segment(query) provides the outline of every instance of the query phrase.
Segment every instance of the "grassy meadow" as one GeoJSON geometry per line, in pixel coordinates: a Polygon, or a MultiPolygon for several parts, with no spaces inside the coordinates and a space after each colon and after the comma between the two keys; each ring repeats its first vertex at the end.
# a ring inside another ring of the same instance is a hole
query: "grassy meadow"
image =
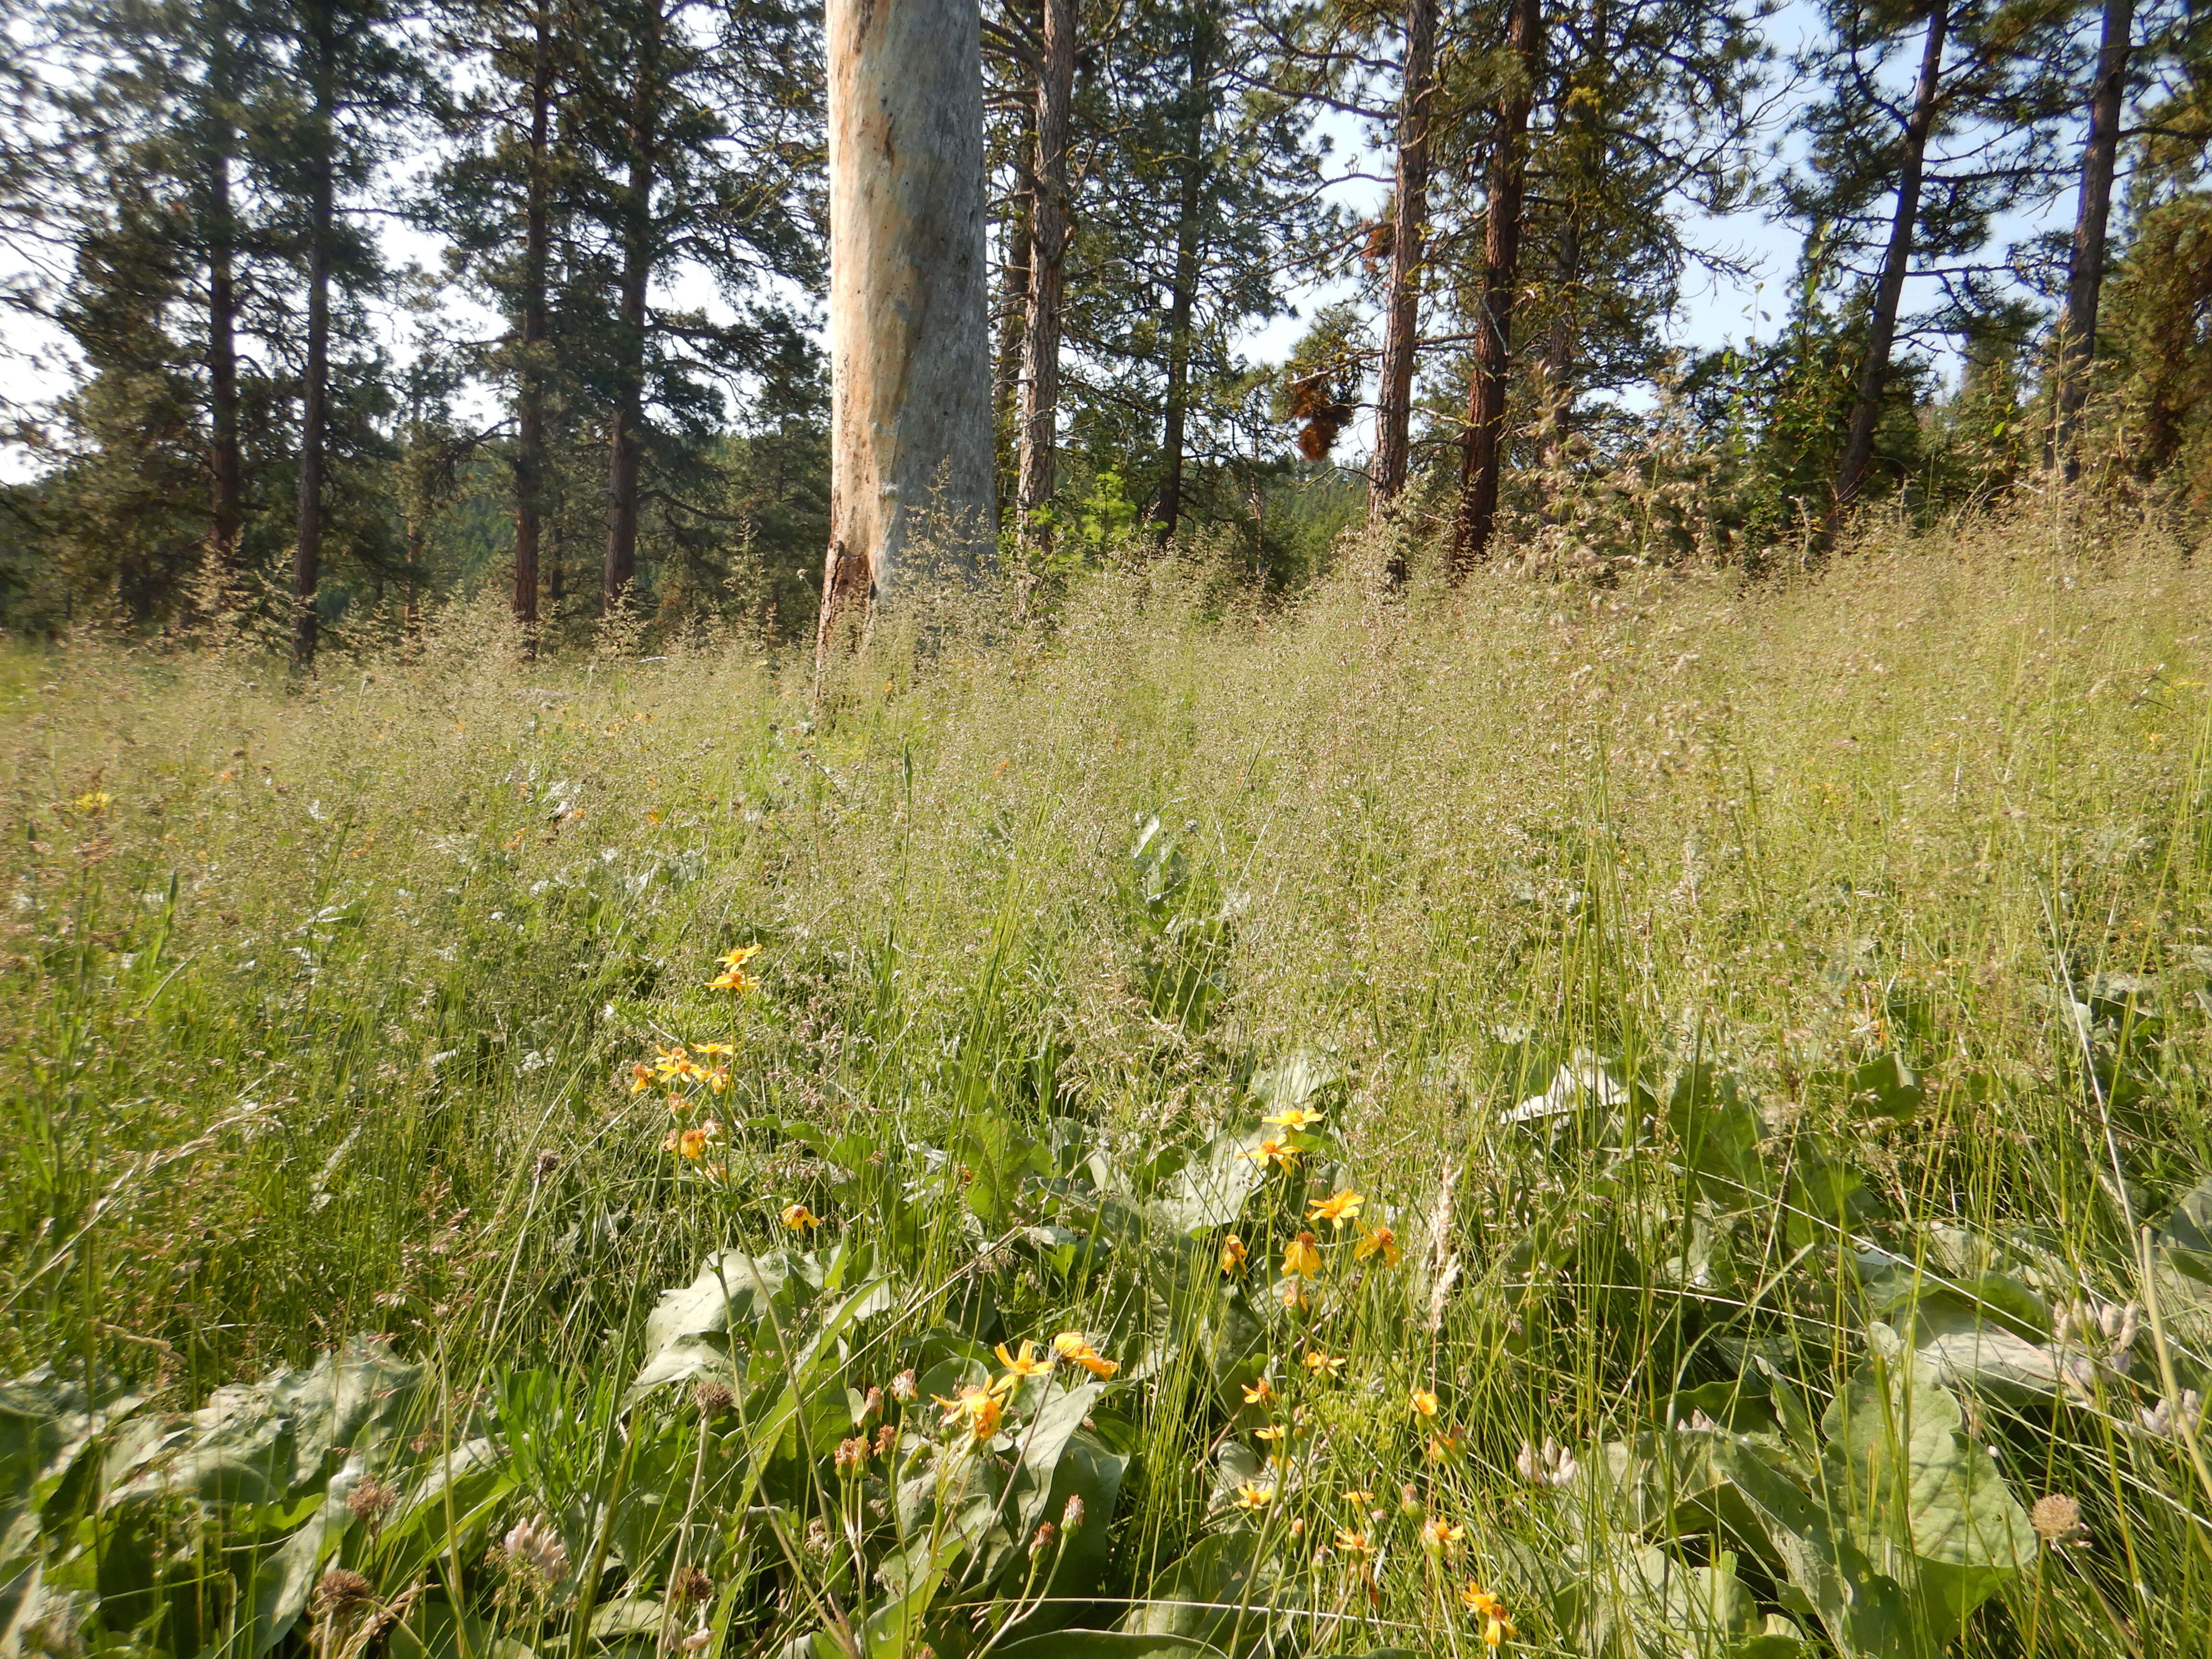
{"type": "Polygon", "coordinates": [[[2212,1652],[2212,1249],[2211,574],[2141,526],[2057,523],[2048,514],[1869,542],[1815,578],[1653,573],[1599,589],[1490,573],[1389,599],[1352,568],[1291,605],[1259,609],[1210,567],[1140,561],[1088,576],[1050,609],[984,596],[894,617],[817,696],[807,660],[742,637],[532,662],[490,611],[448,614],[402,647],[332,654],[307,685],[253,653],[81,644],[0,657],[0,1650],[52,1656],[964,1659],[1224,1655],[2172,1655],[2212,1652]]]}

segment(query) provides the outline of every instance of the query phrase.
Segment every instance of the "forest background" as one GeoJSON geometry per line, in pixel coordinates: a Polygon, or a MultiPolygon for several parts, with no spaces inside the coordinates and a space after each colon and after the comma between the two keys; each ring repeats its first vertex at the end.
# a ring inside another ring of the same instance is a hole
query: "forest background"
{"type": "MultiPolygon", "coordinates": [[[[2202,19],[2174,3],[1774,6],[1689,0],[1479,6],[1206,0],[1046,0],[989,8],[985,33],[1003,544],[1033,578],[1150,539],[1207,543],[1272,592],[1324,572],[1340,530],[1371,519],[1404,526],[1392,562],[1513,556],[1560,573],[1705,559],[1757,571],[1819,556],[1846,512],[1879,501],[1922,525],[2077,470],[2186,526],[2212,486],[2202,386],[2212,367],[2202,19]],[[1686,296],[1752,274],[1716,215],[1763,217],[1799,252],[1758,295],[1741,343],[1678,348],[1686,296]],[[1283,363],[1253,363],[1238,349],[1272,319],[1271,340],[1304,325],[1283,363]]],[[[827,526],[827,371],[817,323],[826,247],[819,9],[641,0],[584,8],[557,0],[183,0],[94,5],[13,3],[8,7],[0,222],[13,266],[5,417],[21,465],[0,497],[0,606],[14,629],[51,634],[86,622],[158,632],[220,612],[313,651],[319,631],[385,639],[440,599],[499,588],[536,639],[580,643],[611,617],[667,635],[713,623],[803,638],[814,623],[827,526]]]]}

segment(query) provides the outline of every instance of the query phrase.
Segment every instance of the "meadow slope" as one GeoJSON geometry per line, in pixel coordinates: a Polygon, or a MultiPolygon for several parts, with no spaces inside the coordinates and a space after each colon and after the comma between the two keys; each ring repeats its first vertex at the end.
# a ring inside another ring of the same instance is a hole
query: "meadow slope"
{"type": "Polygon", "coordinates": [[[252,655],[78,645],[0,659],[7,902],[0,915],[0,1628],[20,1651],[514,1655],[1281,1653],[2156,1654],[2212,1651],[2212,1475],[2196,1432],[2212,1350],[2212,1190],[2205,1082],[2212,1018],[2212,576],[2150,534],[2016,520],[1874,543],[1798,583],[1656,574],[1597,592],[1484,572],[1461,590],[1386,599],[1348,574],[1288,608],[1250,609],[1207,569],[1147,563],[1092,574],[1042,620],[981,602],[892,623],[817,700],[805,664],[749,642],[532,663],[489,612],[452,614],[402,649],[330,659],[307,687],[252,655]]]}

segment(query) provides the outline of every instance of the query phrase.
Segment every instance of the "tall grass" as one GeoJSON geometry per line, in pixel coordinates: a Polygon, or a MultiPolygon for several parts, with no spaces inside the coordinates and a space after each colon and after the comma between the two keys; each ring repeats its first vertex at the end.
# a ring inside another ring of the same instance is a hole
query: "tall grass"
{"type": "MultiPolygon", "coordinates": [[[[448,617],[402,651],[331,662],[306,686],[253,657],[76,646],[7,658],[0,1371],[116,1376],[171,1408],[369,1331],[436,1366],[448,1415],[536,1373],[573,1392],[635,1368],[655,1298],[718,1249],[771,1242],[790,1203],[896,1254],[942,1318],[986,1343],[1077,1327],[1126,1332],[1131,1468],[1111,1520],[1110,1594],[1140,1599],[1224,1513],[1222,1449],[1257,1422],[1172,1329],[1184,1288],[1024,1267],[996,1234],[1046,1220],[1076,1164],[978,1137],[1070,1126],[1134,1195],[1285,1099],[1327,1112],[1305,1191],[1356,1185],[1403,1245],[1253,1350],[1310,1414],[1259,1536],[1292,1620],[1203,1627],[1224,1648],[1480,1650],[1458,1589],[1470,1574],[1506,1594],[1534,1650],[1767,1653],[1877,1643],[1813,1616],[1683,1457],[1691,1420],[1784,1446],[1798,1389],[1814,1419],[1870,1356],[1978,1330],[2063,1363],[2069,1304],[2127,1308],[2134,1342],[2067,1388],[2008,1376],[1978,1348],[1941,1375],[2020,1500],[2073,1497],[2087,1523],[1966,1597],[1966,1651],[2173,1653],[2212,1644],[2212,1498],[2174,1424],[2212,1313],[2174,1208],[2212,1168],[2203,1084],[2212,988],[2212,851],[2204,819],[2212,578],[2148,535],[2010,521],[1869,546],[1793,586],[1679,573],[1595,591],[1482,574],[1458,590],[1384,597],[1352,570],[1291,608],[1251,609],[1206,570],[1141,562],[1087,577],[1053,615],[885,630],[817,696],[807,665],[745,644],[533,663],[491,614],[448,617]],[[678,1041],[735,1045],[714,1176],[668,1150],[665,1089],[630,1090],[629,1067],[678,1041]],[[824,1149],[842,1135],[902,1170],[927,1146],[1007,1196],[902,1208],[824,1149]],[[752,943],[757,994],[708,988],[725,951],[752,943]],[[1467,1539],[1425,1554],[1399,1508],[1465,1524],[1467,1539]],[[1314,1347],[1348,1360],[1339,1382],[1301,1372],[1314,1347]],[[1414,1389],[1443,1396],[1436,1424],[1407,1419],[1414,1389]]],[[[774,1652],[822,1617],[803,1549],[741,1570],[729,1518],[714,1640],[774,1652]]],[[[558,1615],[506,1591],[484,1629],[549,1644],[558,1615]]],[[[450,1538],[385,1605],[478,1571],[450,1538]]],[[[1249,1237],[1280,1255],[1297,1210],[1249,1237]]],[[[621,1594],[659,1595],[641,1556],[621,1594]]],[[[285,1640],[337,1644],[312,1617],[285,1640]]]]}

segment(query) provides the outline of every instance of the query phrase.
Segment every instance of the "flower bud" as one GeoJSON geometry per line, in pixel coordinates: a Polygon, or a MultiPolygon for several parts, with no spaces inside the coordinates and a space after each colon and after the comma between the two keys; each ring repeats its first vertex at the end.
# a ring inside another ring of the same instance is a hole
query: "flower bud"
{"type": "Polygon", "coordinates": [[[1071,1494],[1066,1501],[1060,1519],[1062,1529],[1071,1533],[1080,1529],[1085,1522],[1085,1511],[1084,1502],[1079,1494],[1071,1494]]]}
{"type": "Polygon", "coordinates": [[[917,1398],[918,1391],[914,1370],[908,1369],[898,1374],[890,1385],[890,1392],[893,1398],[902,1403],[910,1403],[917,1398]]]}
{"type": "Polygon", "coordinates": [[[1030,1554],[1033,1558],[1052,1547],[1058,1534],[1057,1530],[1052,1522],[1048,1521],[1039,1525],[1032,1539],[1030,1547],[1030,1554]]]}

